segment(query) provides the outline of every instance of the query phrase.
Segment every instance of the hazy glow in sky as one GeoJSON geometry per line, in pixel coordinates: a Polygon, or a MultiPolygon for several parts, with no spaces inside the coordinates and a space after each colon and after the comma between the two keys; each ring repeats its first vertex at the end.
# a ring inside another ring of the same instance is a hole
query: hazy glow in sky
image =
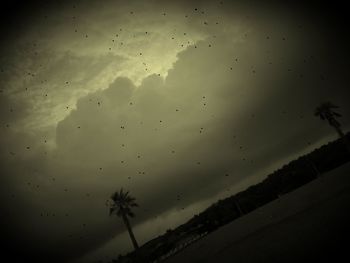
{"type": "Polygon", "coordinates": [[[185,20],[179,23],[168,18],[176,15],[177,11],[163,16],[155,11],[151,13],[143,10],[131,14],[125,10],[111,8],[102,6],[98,11],[89,9],[85,12],[65,9],[61,12],[54,13],[46,18],[47,22],[34,24],[18,41],[14,48],[19,62],[12,66],[20,78],[12,78],[8,83],[11,88],[7,91],[11,99],[18,99],[29,100],[31,109],[23,126],[33,129],[44,128],[55,125],[66,116],[75,106],[77,99],[91,92],[105,88],[118,76],[124,76],[130,78],[135,84],[139,85],[142,79],[151,74],[159,74],[164,78],[175,61],[178,53],[197,41],[206,37],[205,32],[196,32],[187,24],[185,20]],[[142,17],[142,19],[133,19],[133,17],[142,17]]]}

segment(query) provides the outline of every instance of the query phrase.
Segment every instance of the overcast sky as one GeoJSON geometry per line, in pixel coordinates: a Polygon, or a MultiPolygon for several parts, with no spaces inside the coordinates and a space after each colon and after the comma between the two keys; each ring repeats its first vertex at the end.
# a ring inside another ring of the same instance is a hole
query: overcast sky
{"type": "Polygon", "coordinates": [[[343,116],[340,120],[346,132],[350,126],[350,114],[348,77],[349,61],[346,35],[339,20],[329,19],[336,17],[333,7],[326,12],[323,6],[275,4],[271,1],[261,4],[232,1],[64,1],[53,3],[26,5],[21,8],[11,7],[12,17],[2,21],[3,40],[0,52],[0,105],[1,211],[5,235],[10,244],[16,243],[16,253],[50,258],[50,262],[92,262],[97,259],[110,259],[133,248],[122,221],[116,217],[109,217],[106,202],[112,193],[122,187],[129,190],[141,207],[135,209],[136,218],[131,220],[135,235],[141,244],[184,222],[220,198],[230,195],[262,180],[268,174],[292,159],[338,137],[333,129],[313,116],[314,108],[321,102],[329,100],[338,105],[343,116]]]}

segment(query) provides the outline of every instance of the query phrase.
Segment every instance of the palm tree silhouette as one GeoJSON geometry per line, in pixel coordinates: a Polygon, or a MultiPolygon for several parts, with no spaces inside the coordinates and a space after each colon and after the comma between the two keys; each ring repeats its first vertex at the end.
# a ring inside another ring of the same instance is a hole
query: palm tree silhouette
{"type": "Polygon", "coordinates": [[[112,205],[110,207],[110,215],[115,214],[120,217],[122,217],[125,225],[128,231],[134,247],[136,249],[140,248],[139,247],[131,228],[130,221],[129,223],[128,216],[133,217],[135,216],[133,212],[131,211],[131,207],[138,207],[138,204],[134,201],[137,200],[129,195],[129,191],[125,192],[124,193],[123,188],[121,188],[119,192],[117,191],[110,197],[113,201],[112,205]]]}
{"type": "Polygon", "coordinates": [[[317,116],[321,118],[323,120],[327,120],[330,125],[334,128],[335,128],[340,137],[342,137],[345,135],[344,134],[340,127],[341,126],[339,122],[336,119],[336,117],[341,117],[341,114],[337,113],[332,109],[339,108],[339,107],[335,105],[330,102],[325,102],[316,108],[315,112],[315,116],[317,116]]]}
{"type": "Polygon", "coordinates": [[[339,106],[337,106],[328,101],[323,103],[319,106],[316,109],[314,115],[319,117],[323,120],[327,120],[330,126],[332,126],[337,132],[340,138],[342,138],[348,149],[350,152],[350,147],[349,142],[346,137],[344,133],[341,129],[341,124],[336,120],[338,119],[335,118],[343,116],[341,114],[333,110],[334,109],[339,108],[339,106]]]}

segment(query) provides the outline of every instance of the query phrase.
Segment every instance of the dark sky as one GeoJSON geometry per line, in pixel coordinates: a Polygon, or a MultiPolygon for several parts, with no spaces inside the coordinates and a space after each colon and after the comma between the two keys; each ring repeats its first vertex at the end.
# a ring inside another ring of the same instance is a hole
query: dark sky
{"type": "Polygon", "coordinates": [[[1,211],[8,254],[14,257],[66,262],[88,262],[98,259],[110,259],[131,249],[131,243],[120,219],[108,216],[106,201],[114,191],[122,187],[129,189],[140,205],[135,211],[137,217],[131,221],[137,239],[142,243],[184,222],[216,200],[232,194],[262,180],[267,174],[300,155],[336,138],[335,130],[313,116],[314,108],[321,102],[329,100],[338,105],[344,130],[348,132],[350,114],[348,77],[349,61],[347,32],[343,5],[332,1],[329,5],[309,2],[251,1],[90,1],[25,2],[13,1],[2,8],[1,28],[3,39],[0,52],[0,111],[1,211]]]}

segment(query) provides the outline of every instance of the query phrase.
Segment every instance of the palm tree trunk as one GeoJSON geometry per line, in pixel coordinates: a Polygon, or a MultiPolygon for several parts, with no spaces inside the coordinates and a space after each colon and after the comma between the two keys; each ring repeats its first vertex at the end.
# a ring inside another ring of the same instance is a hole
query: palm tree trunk
{"type": "Polygon", "coordinates": [[[238,200],[234,200],[234,203],[237,210],[239,214],[239,216],[242,216],[244,214],[242,210],[241,209],[240,204],[239,206],[238,200]]]}
{"type": "Polygon", "coordinates": [[[134,247],[135,249],[135,250],[139,248],[138,244],[133,233],[128,219],[126,215],[124,214],[126,213],[122,213],[122,217],[125,224],[129,233],[131,239],[134,247]]]}
{"type": "Polygon", "coordinates": [[[336,130],[339,136],[343,141],[349,153],[350,153],[350,143],[348,139],[343,132],[339,126],[337,126],[333,125],[333,126],[336,130]]]}
{"type": "Polygon", "coordinates": [[[343,138],[345,136],[343,132],[339,126],[333,125],[333,126],[336,130],[340,138],[343,138]]]}

